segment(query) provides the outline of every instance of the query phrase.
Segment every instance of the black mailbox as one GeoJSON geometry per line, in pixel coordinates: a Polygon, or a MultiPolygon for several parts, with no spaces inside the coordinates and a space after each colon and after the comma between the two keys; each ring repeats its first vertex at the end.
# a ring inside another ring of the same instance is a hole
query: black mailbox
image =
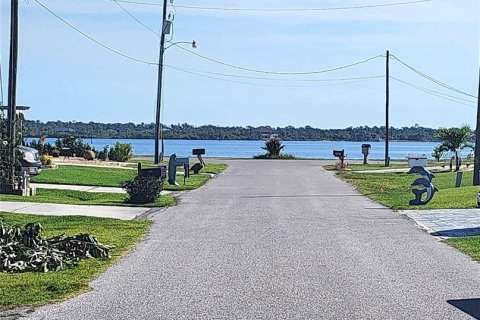
{"type": "Polygon", "coordinates": [[[371,145],[369,144],[362,144],[362,152],[365,156],[365,154],[369,154],[370,153],[371,145]]]}
{"type": "Polygon", "coordinates": [[[151,168],[142,169],[139,165],[138,174],[141,177],[154,177],[162,179],[164,179],[166,176],[167,169],[166,166],[162,166],[151,168]]]}
{"type": "Polygon", "coordinates": [[[345,157],[345,153],[344,150],[333,150],[333,156],[340,158],[344,158],[345,157]]]}
{"type": "Polygon", "coordinates": [[[192,149],[192,155],[198,156],[199,155],[205,155],[205,149],[192,149]]]}

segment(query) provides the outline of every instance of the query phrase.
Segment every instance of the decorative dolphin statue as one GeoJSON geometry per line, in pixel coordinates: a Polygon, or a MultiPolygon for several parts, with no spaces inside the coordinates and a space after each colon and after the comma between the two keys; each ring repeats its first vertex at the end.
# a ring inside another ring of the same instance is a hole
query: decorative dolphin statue
{"type": "Polygon", "coordinates": [[[432,184],[432,179],[436,176],[424,168],[419,166],[413,166],[407,174],[420,174],[422,177],[415,180],[412,184],[412,191],[415,195],[415,199],[409,201],[409,205],[425,205],[430,202],[438,188],[432,184]],[[425,198],[422,201],[422,197],[425,192],[426,194],[425,198]],[[422,189],[418,189],[419,186],[425,187],[422,189]]]}

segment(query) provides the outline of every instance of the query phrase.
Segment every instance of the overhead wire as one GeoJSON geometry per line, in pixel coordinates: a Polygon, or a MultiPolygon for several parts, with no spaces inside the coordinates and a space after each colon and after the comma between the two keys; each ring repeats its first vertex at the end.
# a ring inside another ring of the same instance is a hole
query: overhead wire
{"type": "Polygon", "coordinates": [[[224,73],[207,71],[187,68],[182,69],[185,70],[205,74],[222,76],[234,78],[250,79],[259,80],[277,81],[286,82],[320,82],[341,81],[362,80],[367,79],[384,78],[386,75],[378,75],[358,77],[339,78],[319,79],[285,79],[266,77],[246,76],[235,74],[224,73]]]}
{"type": "MultiPolygon", "coordinates": [[[[245,71],[260,73],[279,75],[310,75],[331,72],[340,70],[359,65],[384,56],[385,55],[380,55],[368,58],[367,59],[350,64],[323,70],[300,72],[284,72],[261,70],[235,65],[224,62],[196,53],[177,44],[173,44],[177,47],[183,50],[199,57],[218,64],[245,71]]],[[[157,65],[159,63],[137,58],[126,54],[110,47],[90,36],[63,18],[38,0],[33,0],[41,7],[66,25],[92,42],[115,54],[130,60],[149,65],[157,65]]]]}
{"type": "MultiPolygon", "coordinates": [[[[253,8],[215,7],[199,6],[177,5],[176,8],[199,10],[222,11],[250,12],[288,12],[329,11],[343,10],[362,9],[395,6],[406,5],[430,2],[435,0],[414,0],[410,1],[397,2],[385,3],[381,3],[366,5],[347,6],[339,7],[305,8],[253,8]]],[[[130,0],[110,0],[120,2],[140,5],[153,6],[163,6],[162,4],[149,2],[130,0]]]]}
{"type": "Polygon", "coordinates": [[[278,85],[274,84],[256,83],[220,78],[203,74],[198,72],[192,71],[185,69],[168,65],[165,65],[165,67],[175,70],[205,78],[212,79],[220,81],[228,82],[254,86],[269,87],[299,88],[318,87],[336,86],[340,85],[353,83],[360,82],[373,79],[378,77],[368,77],[347,82],[345,81],[341,83],[328,84],[318,85],[278,85]]]}
{"type": "Polygon", "coordinates": [[[341,66],[328,69],[314,71],[296,72],[271,71],[267,70],[263,70],[240,66],[214,59],[198,53],[183,47],[177,44],[175,44],[176,47],[191,54],[211,62],[232,68],[250,72],[267,74],[284,75],[308,75],[326,73],[340,70],[356,66],[384,56],[383,54],[372,57],[353,63],[341,66]]]}
{"type": "Polygon", "coordinates": [[[409,86],[418,90],[438,97],[447,100],[460,104],[464,105],[471,106],[473,107],[475,102],[465,99],[453,96],[433,90],[429,89],[419,86],[415,85],[400,79],[393,76],[389,77],[405,85],[409,86]],[[471,103],[466,103],[460,101],[465,101],[471,103]],[[457,99],[459,100],[454,100],[457,99]]]}
{"type": "Polygon", "coordinates": [[[38,0],[32,0],[34,1],[45,10],[65,24],[80,34],[96,44],[113,53],[123,57],[130,60],[141,63],[151,65],[158,65],[158,63],[136,58],[121,52],[106,45],[90,36],[79,29],[50,9],[38,0]]]}
{"type": "Polygon", "coordinates": [[[474,98],[478,98],[477,96],[470,94],[451,86],[439,80],[432,77],[408,64],[397,57],[395,55],[391,54],[392,57],[397,61],[406,67],[419,75],[436,84],[452,91],[474,98]]]}
{"type": "Polygon", "coordinates": [[[123,6],[118,2],[120,1],[113,0],[113,4],[114,3],[120,8],[129,16],[146,29],[157,36],[158,37],[160,37],[162,35],[158,32],[157,32],[144,23],[139,19],[123,6]]]}

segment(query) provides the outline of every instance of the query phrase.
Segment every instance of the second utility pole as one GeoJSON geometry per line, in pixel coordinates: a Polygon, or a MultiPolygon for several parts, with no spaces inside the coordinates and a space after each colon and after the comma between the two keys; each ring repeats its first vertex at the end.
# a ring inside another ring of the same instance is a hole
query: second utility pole
{"type": "Polygon", "coordinates": [[[8,182],[13,187],[15,176],[15,155],[16,133],[16,98],[17,76],[18,43],[18,0],[11,0],[11,16],[10,39],[9,75],[8,90],[8,126],[7,130],[8,140],[9,159],[8,178],[8,182]]]}
{"type": "Polygon", "coordinates": [[[163,159],[164,148],[163,139],[162,140],[162,153],[160,156],[159,147],[159,143],[161,132],[161,125],[160,120],[162,100],[162,93],[163,71],[163,60],[165,40],[165,33],[167,13],[167,0],[164,0],[163,7],[163,12],[161,33],[159,58],[158,71],[157,99],[156,107],[155,138],[155,150],[154,163],[157,164],[163,159]]]}
{"type": "Polygon", "coordinates": [[[475,135],[476,136],[475,143],[474,165],[474,172],[473,185],[480,185],[480,67],[479,70],[479,83],[478,87],[477,106],[477,119],[475,135]]]}
{"type": "Polygon", "coordinates": [[[389,61],[390,55],[388,49],[386,52],[386,117],[385,138],[385,166],[388,167],[390,159],[389,158],[389,61]]]}

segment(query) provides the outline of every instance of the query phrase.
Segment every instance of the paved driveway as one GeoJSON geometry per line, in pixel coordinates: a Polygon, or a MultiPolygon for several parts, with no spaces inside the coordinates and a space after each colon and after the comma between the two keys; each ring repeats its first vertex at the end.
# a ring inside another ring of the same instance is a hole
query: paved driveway
{"type": "Polygon", "coordinates": [[[92,283],[93,291],[63,303],[41,308],[29,315],[29,319],[329,319],[472,319],[466,312],[474,315],[480,308],[480,265],[420,230],[413,222],[368,200],[321,168],[317,161],[230,161],[230,168],[204,187],[184,195],[179,205],[154,216],[155,222],[148,237],[128,256],[92,283]]]}

